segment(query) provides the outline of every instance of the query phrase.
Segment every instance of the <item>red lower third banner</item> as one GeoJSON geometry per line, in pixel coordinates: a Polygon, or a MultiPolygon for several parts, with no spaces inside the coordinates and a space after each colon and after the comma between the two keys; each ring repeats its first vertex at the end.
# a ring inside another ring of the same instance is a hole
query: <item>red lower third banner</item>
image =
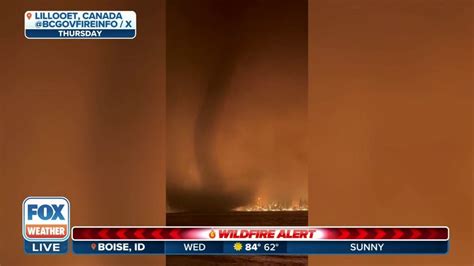
{"type": "Polygon", "coordinates": [[[407,241],[414,240],[449,240],[449,228],[444,226],[402,226],[390,227],[386,226],[376,227],[289,227],[183,227],[123,226],[75,226],[72,230],[72,239],[77,241],[98,240],[204,240],[212,241],[213,240],[261,240],[308,241],[368,240],[381,240],[392,241],[403,240],[407,241]]]}

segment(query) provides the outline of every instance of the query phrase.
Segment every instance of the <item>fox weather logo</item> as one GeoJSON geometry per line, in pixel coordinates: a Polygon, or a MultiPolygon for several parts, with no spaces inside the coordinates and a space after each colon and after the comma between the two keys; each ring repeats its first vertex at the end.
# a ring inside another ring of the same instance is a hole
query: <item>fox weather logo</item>
{"type": "Polygon", "coordinates": [[[50,253],[54,254],[67,252],[67,242],[70,235],[70,202],[64,197],[28,197],[23,202],[23,237],[25,241],[25,252],[29,253],[46,254],[50,253]]]}

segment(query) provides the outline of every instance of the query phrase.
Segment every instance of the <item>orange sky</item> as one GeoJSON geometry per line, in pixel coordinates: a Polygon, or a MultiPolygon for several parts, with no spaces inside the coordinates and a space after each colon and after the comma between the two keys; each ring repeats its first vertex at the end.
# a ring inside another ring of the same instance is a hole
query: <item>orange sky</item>
{"type": "MultiPolygon", "coordinates": [[[[240,204],[254,203],[258,194],[270,201],[289,201],[307,199],[307,2],[302,0],[296,1],[277,1],[271,4],[264,1],[241,1],[237,2],[207,1],[190,1],[175,1],[168,5],[167,20],[167,127],[168,145],[167,162],[169,203],[179,202],[184,205],[186,201],[201,206],[199,194],[190,191],[192,187],[203,192],[202,199],[212,196],[216,200],[208,199],[207,210],[213,210],[211,202],[222,203],[235,197],[241,200],[240,204]],[[180,193],[178,186],[189,188],[180,193]]],[[[229,207],[238,207],[240,202],[236,203],[229,207]]]]}

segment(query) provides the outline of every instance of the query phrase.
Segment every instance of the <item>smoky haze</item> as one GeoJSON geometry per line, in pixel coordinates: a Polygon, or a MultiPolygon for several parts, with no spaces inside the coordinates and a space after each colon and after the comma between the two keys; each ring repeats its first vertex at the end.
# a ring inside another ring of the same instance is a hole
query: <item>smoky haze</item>
{"type": "Polygon", "coordinates": [[[171,210],[190,211],[223,211],[253,203],[258,195],[270,200],[287,201],[307,198],[307,169],[305,145],[306,140],[307,62],[307,50],[306,1],[277,1],[271,5],[262,1],[199,1],[182,0],[169,2],[167,9],[167,202],[171,210]]]}

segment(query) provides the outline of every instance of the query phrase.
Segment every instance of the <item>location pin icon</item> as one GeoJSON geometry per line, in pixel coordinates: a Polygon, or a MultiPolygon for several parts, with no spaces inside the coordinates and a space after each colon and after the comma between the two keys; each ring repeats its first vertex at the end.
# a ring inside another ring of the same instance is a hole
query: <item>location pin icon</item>
{"type": "Polygon", "coordinates": [[[97,245],[94,243],[93,244],[92,242],[91,247],[94,251],[97,245]]]}
{"type": "Polygon", "coordinates": [[[26,15],[28,19],[30,19],[32,15],[32,14],[28,12],[26,15]]]}

